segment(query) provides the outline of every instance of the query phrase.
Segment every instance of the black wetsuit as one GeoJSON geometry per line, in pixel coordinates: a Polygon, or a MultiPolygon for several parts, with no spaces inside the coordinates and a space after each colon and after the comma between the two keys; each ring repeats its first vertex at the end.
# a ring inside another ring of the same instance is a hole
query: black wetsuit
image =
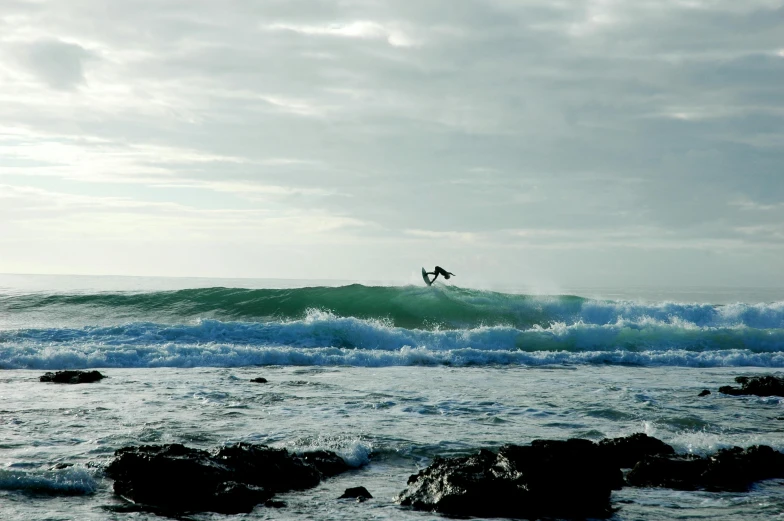
{"type": "Polygon", "coordinates": [[[445,279],[450,279],[454,274],[445,270],[439,266],[435,266],[434,271],[432,272],[427,272],[428,275],[434,275],[433,279],[430,282],[431,284],[436,280],[439,275],[443,275],[445,279]]]}

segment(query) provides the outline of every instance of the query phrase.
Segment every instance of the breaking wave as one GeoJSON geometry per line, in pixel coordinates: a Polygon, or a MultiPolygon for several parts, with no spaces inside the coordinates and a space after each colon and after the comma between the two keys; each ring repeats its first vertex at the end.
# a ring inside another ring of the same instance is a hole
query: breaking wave
{"type": "Polygon", "coordinates": [[[761,304],[740,303],[723,305],[598,300],[572,296],[529,296],[447,287],[371,287],[354,285],[335,288],[251,289],[214,288],[145,293],[47,294],[0,296],[0,315],[28,326],[0,328],[0,367],[49,369],[92,367],[231,366],[265,364],[298,365],[371,365],[449,364],[453,365],[582,363],[709,366],[784,366],[784,302],[761,304]]]}

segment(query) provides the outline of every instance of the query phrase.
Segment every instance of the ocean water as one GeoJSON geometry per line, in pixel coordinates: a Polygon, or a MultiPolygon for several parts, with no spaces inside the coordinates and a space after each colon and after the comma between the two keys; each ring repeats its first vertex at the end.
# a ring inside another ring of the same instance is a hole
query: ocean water
{"type": "MultiPolygon", "coordinates": [[[[208,449],[239,440],[298,450],[321,448],[338,451],[356,470],[326,481],[314,489],[280,496],[289,505],[282,510],[258,507],[249,515],[199,514],[193,519],[435,519],[439,516],[400,508],[394,500],[410,476],[437,456],[461,455],[510,443],[525,444],[536,438],[605,438],[645,432],[673,445],[679,452],[707,454],[723,447],[765,444],[784,451],[784,398],[728,397],[716,392],[739,375],[784,373],[784,290],[773,288],[574,288],[561,295],[535,295],[523,288],[469,289],[452,286],[394,286],[331,281],[286,281],[0,276],[0,518],[5,519],[156,519],[154,514],[116,512],[119,501],[101,470],[116,449],[128,445],[178,442],[208,449]],[[97,368],[109,378],[94,384],[62,386],[37,382],[44,370],[97,368]],[[375,498],[364,503],[336,499],[345,488],[364,485],[375,498]],[[255,376],[269,379],[267,384],[249,383],[255,376]],[[696,397],[705,388],[713,392],[705,398],[696,397]],[[60,462],[74,466],[55,470],[60,462]]],[[[742,494],[626,488],[613,493],[614,519],[784,519],[784,480],[769,480],[742,494]]]]}

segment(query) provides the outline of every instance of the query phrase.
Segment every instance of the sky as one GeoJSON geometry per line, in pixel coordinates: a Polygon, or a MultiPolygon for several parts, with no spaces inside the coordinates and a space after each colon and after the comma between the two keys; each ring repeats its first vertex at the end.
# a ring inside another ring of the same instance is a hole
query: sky
{"type": "Polygon", "coordinates": [[[35,273],[381,280],[420,282],[419,268],[438,264],[457,274],[458,285],[508,284],[557,289],[564,286],[649,285],[784,286],[784,0],[125,0],[3,0],[0,4],[0,273],[35,273]]]}

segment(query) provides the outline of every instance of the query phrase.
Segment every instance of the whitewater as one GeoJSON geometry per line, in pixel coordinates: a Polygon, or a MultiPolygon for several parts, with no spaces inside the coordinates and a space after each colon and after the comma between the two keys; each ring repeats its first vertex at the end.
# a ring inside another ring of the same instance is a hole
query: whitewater
{"type": "Polygon", "coordinates": [[[261,289],[215,287],[146,292],[12,293],[0,294],[0,367],[8,369],[42,369],[102,367],[230,367],[253,365],[343,365],[376,367],[400,365],[575,364],[627,364],[665,366],[784,366],[784,302],[723,304],[602,300],[569,295],[535,296],[466,289],[450,286],[418,287],[375,287],[356,284],[344,286],[261,289]]]}
{"type": "MultiPolygon", "coordinates": [[[[766,444],[784,451],[784,398],[723,396],[716,390],[741,375],[781,374],[784,366],[784,290],[763,288],[693,290],[579,289],[544,295],[516,288],[474,289],[438,284],[432,287],[348,282],[16,276],[0,276],[0,511],[3,519],[161,519],[153,514],[126,511],[102,471],[116,450],[127,445],[174,442],[206,449],[240,441],[284,447],[294,452],[319,448],[337,451],[354,469],[311,490],[282,495],[286,509],[257,508],[245,517],[194,513],[192,519],[438,519],[435,515],[403,509],[394,501],[409,477],[438,456],[455,456],[536,439],[603,438],[646,432],[674,446],[678,452],[705,455],[724,447],[766,444]],[[37,381],[44,370],[97,369],[108,377],[95,384],[60,386],[37,381]],[[335,499],[348,487],[365,486],[375,497],[364,504],[335,499]],[[267,384],[250,383],[256,377],[267,378],[267,384]]],[[[749,493],[680,492],[664,489],[625,489],[613,493],[614,519],[784,519],[784,480],[760,482],[749,493]]]]}

